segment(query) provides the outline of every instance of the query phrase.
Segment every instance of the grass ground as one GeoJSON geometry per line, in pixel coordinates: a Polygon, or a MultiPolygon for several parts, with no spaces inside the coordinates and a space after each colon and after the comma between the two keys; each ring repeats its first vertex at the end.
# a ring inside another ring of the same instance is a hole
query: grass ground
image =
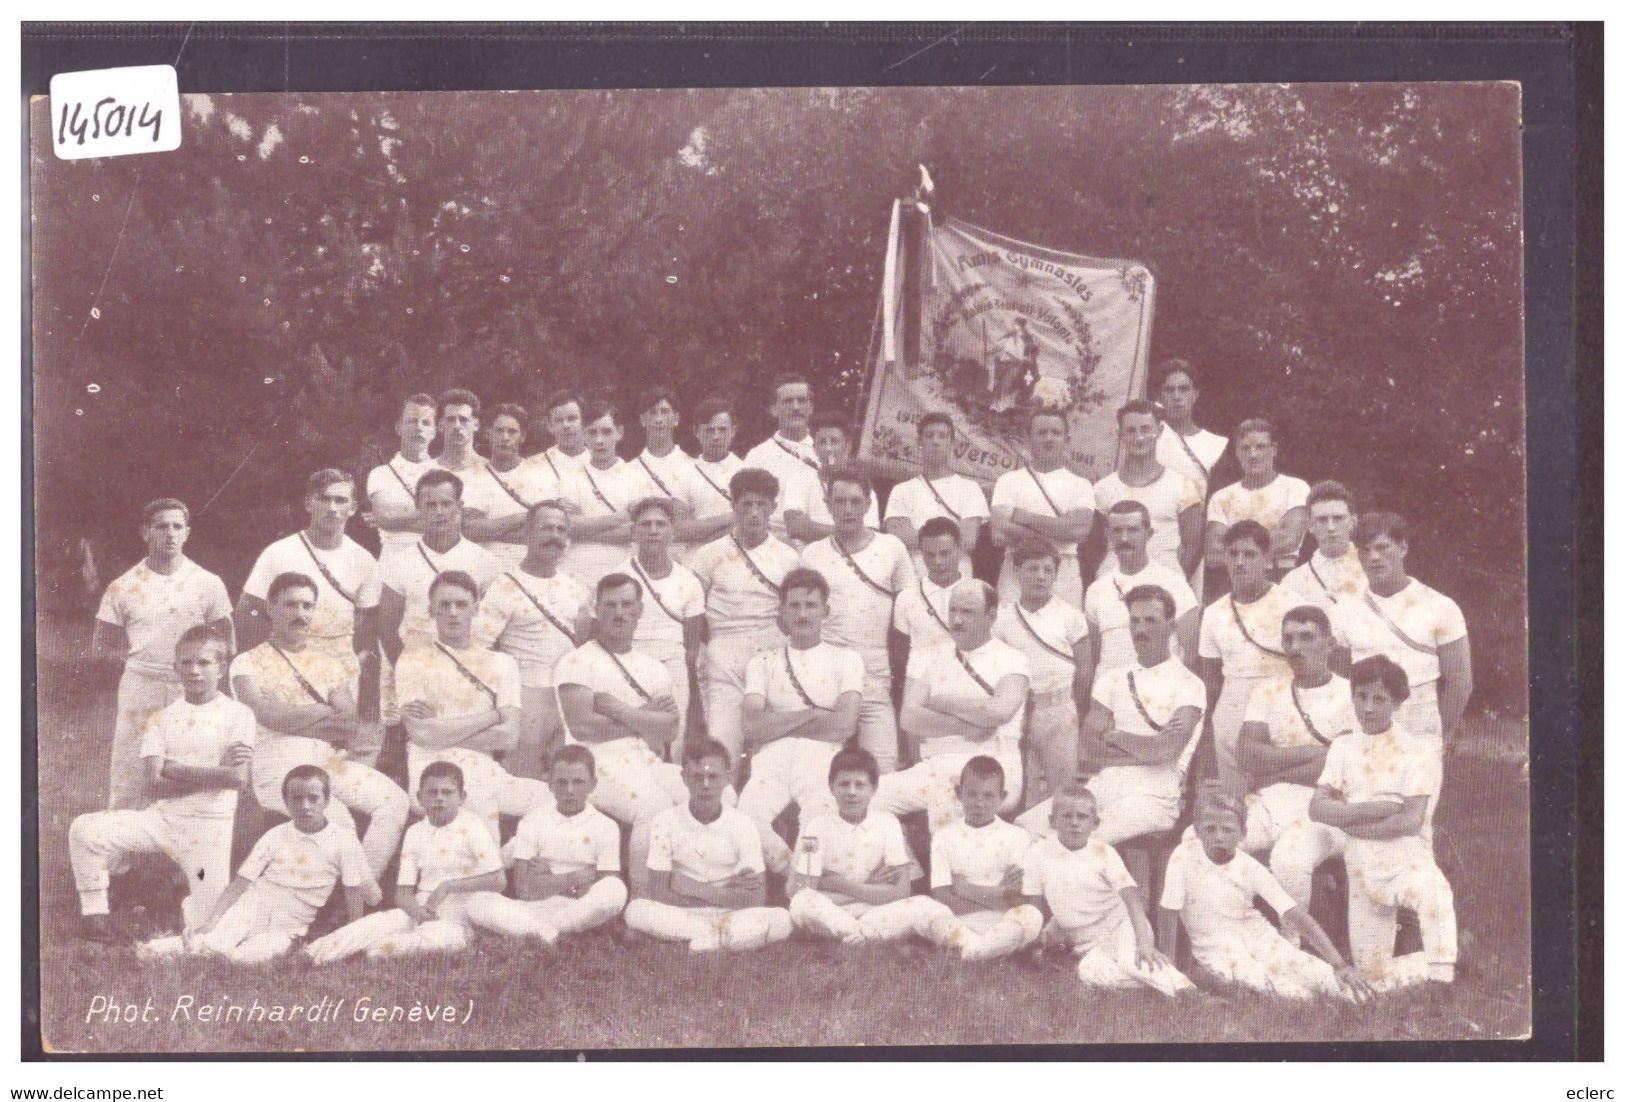
{"type": "MultiPolygon", "coordinates": [[[[113,688],[77,672],[65,657],[83,643],[81,633],[40,626],[39,764],[42,1032],[48,1050],[85,1052],[572,1049],[694,1047],[1484,1039],[1525,1036],[1529,1027],[1529,872],[1526,728],[1522,723],[1476,715],[1448,769],[1439,818],[1441,864],[1454,887],[1465,940],[1461,978],[1451,988],[1396,993],[1359,1008],[1331,1002],[1302,1006],[1240,993],[1198,993],[1170,1003],[1148,993],[1086,993],[1068,971],[1040,971],[1012,962],[970,966],[922,945],[855,950],[797,940],[740,956],[693,958],[682,948],[644,942],[623,946],[601,932],[562,943],[554,952],[484,936],[465,953],[384,965],[358,960],[318,969],[297,959],[246,968],[209,960],[142,962],[129,947],[102,947],[74,939],[75,907],[65,837],[72,816],[103,805],[113,688]],[[122,1007],[130,1021],[91,1011],[122,1007]],[[238,1018],[223,1013],[228,1006],[249,1008],[238,1018]],[[257,1001],[264,1013],[247,1021],[257,1001]]],[[[158,933],[179,915],[173,899],[124,920],[132,934],[158,933]]],[[[153,897],[138,887],[123,896],[153,897]]]]}

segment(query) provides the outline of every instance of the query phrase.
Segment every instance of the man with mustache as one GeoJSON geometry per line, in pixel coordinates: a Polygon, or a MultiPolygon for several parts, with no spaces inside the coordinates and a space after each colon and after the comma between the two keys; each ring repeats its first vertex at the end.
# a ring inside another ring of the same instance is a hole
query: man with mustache
{"type": "Polygon", "coordinates": [[[369,763],[352,758],[348,749],[357,724],[356,679],[360,668],[352,651],[338,656],[309,644],[309,629],[319,613],[319,589],[312,577],[292,571],[278,575],[267,588],[270,638],[234,659],[228,677],[234,697],[253,711],[259,727],[250,777],[255,798],[267,812],[284,813],[283,781],[296,766],[318,767],[328,775],[331,800],[328,818],[353,834],[357,832],[352,812],[368,817],[362,848],[374,878],[380,877],[397,850],[411,805],[406,792],[369,763]]]}
{"type": "Polygon", "coordinates": [[[475,446],[480,423],[481,404],[478,396],[465,389],[455,388],[442,393],[437,404],[437,425],[443,444],[441,453],[435,462],[438,466],[466,479],[483,468],[484,459],[476,453],[475,446]]]}
{"type": "Polygon", "coordinates": [[[1084,684],[1090,685],[1103,674],[1134,662],[1135,650],[1129,635],[1129,616],[1123,599],[1128,592],[1142,585],[1155,585],[1168,592],[1174,601],[1174,636],[1182,660],[1189,666],[1195,665],[1198,641],[1199,611],[1196,599],[1182,572],[1164,563],[1151,561],[1147,553],[1151,530],[1150,514],[1142,503],[1132,500],[1114,502],[1105,515],[1108,543],[1117,565],[1090,583],[1084,597],[1083,612],[1089,626],[1089,663],[1084,684]]]}
{"type": "Polygon", "coordinates": [[[232,647],[231,603],[223,581],[185,557],[183,550],[191,529],[188,506],[172,497],[150,501],[142,510],[141,533],[147,547],[147,556],[109,585],[98,608],[91,644],[92,660],[122,664],[111,755],[108,808],[137,810],[148,806],[147,779],[140,752],[142,733],[151,715],[182,697],[181,681],[173,664],[179,638],[193,626],[209,625],[223,641],[228,657],[232,647]]]}
{"type": "Polygon", "coordinates": [[[506,570],[493,581],[481,603],[473,631],[479,643],[513,657],[519,665],[522,719],[518,742],[504,759],[504,766],[516,776],[541,779],[551,754],[564,743],[552,673],[560,658],[592,635],[592,591],[560,567],[569,544],[570,514],[564,503],[554,499],[538,503],[528,512],[526,556],[516,569],[506,570]]]}

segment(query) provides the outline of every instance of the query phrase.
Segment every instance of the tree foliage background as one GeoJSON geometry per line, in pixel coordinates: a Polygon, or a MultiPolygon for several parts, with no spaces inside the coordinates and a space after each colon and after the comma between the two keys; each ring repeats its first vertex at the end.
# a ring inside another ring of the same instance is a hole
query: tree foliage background
{"type": "Polygon", "coordinates": [[[1243,416],[1267,414],[1282,430],[1281,468],[1310,480],[1337,476],[1367,502],[1413,518],[1412,572],[1461,600],[1473,634],[1482,697],[1521,710],[1526,672],[1519,103],[1513,84],[1425,84],[988,89],[781,89],[507,93],[187,96],[182,149],[169,154],[67,163],[50,153],[48,101],[33,104],[32,204],[36,498],[42,606],[74,601],[74,547],[89,540],[104,582],[138,558],[137,509],[155,495],[182,496],[196,511],[191,554],[238,586],[260,547],[298,524],[304,475],[330,464],[364,473],[394,451],[393,416],[401,394],[468,384],[486,399],[527,403],[564,384],[627,398],[652,378],[675,386],[685,409],[711,394],[740,400],[742,448],[767,434],[767,379],[790,368],[816,376],[820,400],[857,414],[891,198],[911,190],[920,161],[932,167],[939,211],[1052,248],[1141,260],[1159,280],[1152,361],[1182,355],[1204,372],[1201,419],[1225,434],[1243,416]]]}

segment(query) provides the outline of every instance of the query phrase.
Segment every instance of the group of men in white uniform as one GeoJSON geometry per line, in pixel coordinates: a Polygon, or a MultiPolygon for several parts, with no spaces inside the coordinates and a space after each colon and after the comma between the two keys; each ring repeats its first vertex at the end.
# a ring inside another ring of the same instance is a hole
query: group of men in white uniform
{"type": "Polygon", "coordinates": [[[732,453],[734,410],[718,399],[697,408],[698,457],[676,448],[677,402],[659,389],[639,403],[645,451],[620,458],[624,421],[615,408],[560,393],[542,411],[553,445],[526,457],[527,411],[457,390],[405,399],[396,425],[400,452],[368,475],[364,517],[380,534],[377,560],[345,533],[363,503],[349,473],[320,470],[306,484],[307,526],[261,552],[233,612],[222,582],[183,555],[191,517],[173,498],[143,511],[147,558],[111,585],[97,616],[94,653],[123,661],[107,809],[74,820],[69,847],[88,937],[109,939],[108,878],[139,852],[167,853],[187,874],[186,930],[147,949],[268,960],[301,939],[322,901],[342,882],[350,923],[304,947],[315,960],[462,947],[474,927],[550,941],[624,915],[627,928],[703,950],[766,944],[798,927],[850,942],[919,935],[979,960],[1035,944],[1069,949],[1086,982],[1178,992],[1190,986],[1168,959],[1181,920],[1203,972],[1281,994],[1344,993],[1454,975],[1456,929],[1451,891],[1431,854],[1444,751],[1472,691],[1465,625],[1455,603],[1404,573],[1409,531],[1398,515],[1357,512],[1347,489],[1278,474],[1274,428],[1259,418],[1241,423],[1233,446],[1243,477],[1210,495],[1208,478],[1230,442],[1195,425],[1196,371],[1174,360],[1156,378],[1160,406],[1132,400],[1119,411],[1120,464],[1095,484],[1068,469],[1068,421],[1060,410],[1035,410],[1022,464],[984,490],[950,469],[956,428],[944,413],[918,419],[919,475],[892,488],[883,514],[840,420],[815,416],[808,382],[785,377],[773,389],[777,431],[740,459],[732,453]],[[1314,868],[1337,855],[1349,865],[1350,965],[1308,915],[1314,868]],[[263,836],[233,880],[228,862],[237,791],[246,787],[265,811],[292,817],[263,836]],[[1158,843],[1193,808],[1194,824],[1168,860],[1156,931],[1144,895],[1158,843]],[[921,811],[932,836],[928,895],[897,819],[921,811]],[[983,530],[1004,553],[996,585],[970,575],[983,530]],[[1416,912],[1423,951],[1394,958],[1397,909],[1416,912]],[[394,906],[381,910],[380,876],[400,856],[394,906]],[[405,739],[404,770],[379,759],[394,729],[405,739]],[[1099,525],[1106,548],[1096,571],[1078,557],[1099,525]],[[800,825],[793,840],[778,833],[791,805],[800,825]],[[503,816],[520,822],[501,846],[503,816]]]}

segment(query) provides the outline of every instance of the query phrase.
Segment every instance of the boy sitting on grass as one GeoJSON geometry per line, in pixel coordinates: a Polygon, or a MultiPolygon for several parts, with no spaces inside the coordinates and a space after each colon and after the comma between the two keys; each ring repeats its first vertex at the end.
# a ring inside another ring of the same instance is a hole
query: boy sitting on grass
{"type": "Polygon", "coordinates": [[[1242,834],[1241,815],[1232,798],[1213,792],[1199,802],[1194,837],[1185,839],[1170,857],[1164,880],[1158,938],[1164,947],[1172,949],[1181,920],[1190,937],[1192,954],[1198,965],[1220,981],[1295,999],[1334,994],[1362,1002],[1373,993],[1369,984],[1340,955],[1322,928],[1262,864],[1239,848],[1242,834]],[[1293,931],[1320,956],[1312,956],[1288,942],[1254,905],[1256,896],[1278,913],[1283,931],[1293,931]]]}
{"type": "Polygon", "coordinates": [[[647,894],[633,899],[624,912],[627,928],[662,940],[687,942],[692,952],[755,948],[788,938],[793,927],[787,910],[767,907],[763,848],[756,826],[746,814],[723,804],[723,794],[730,782],[732,756],[727,748],[711,738],[690,738],[685,745],[682,777],[691,798],[685,803],[656,813],[650,824],[646,877],[634,882],[647,884],[647,894]]]}
{"type": "Polygon", "coordinates": [[[504,854],[511,864],[513,898],[481,892],[469,901],[467,915],[472,924],[511,937],[534,936],[551,947],[561,934],[574,934],[601,926],[620,914],[629,896],[620,875],[620,837],[618,824],[587,802],[597,782],[593,752],[583,744],[569,744],[554,753],[548,771],[548,782],[557,806],[534,809],[522,819],[504,854]]]}
{"type": "Polygon", "coordinates": [[[786,888],[793,924],[817,936],[836,938],[850,945],[901,939],[923,931],[923,925],[941,909],[927,896],[911,896],[911,883],[923,875],[909,851],[898,819],[890,813],[869,810],[879,779],[877,759],[863,748],[849,747],[836,752],[829,767],[829,784],[838,813],[819,815],[800,827],[796,856],[786,888]]]}
{"type": "Polygon", "coordinates": [[[1050,813],[1054,835],[1033,845],[1024,858],[1022,892],[1030,904],[1052,917],[1041,935],[1044,945],[1063,945],[1079,958],[1076,975],[1087,985],[1113,989],[1146,987],[1172,998],[1195,987],[1156,947],[1143,895],[1114,849],[1091,837],[1100,819],[1095,796],[1087,787],[1073,783],[1055,795],[1050,813]]]}
{"type": "Polygon", "coordinates": [[[318,766],[303,764],[291,769],[282,782],[283,801],[291,818],[262,834],[213,909],[193,931],[148,942],[143,948],[154,955],[190,952],[217,954],[237,963],[262,963],[284,955],[305,932],[338,883],[343,883],[348,922],[360,920],[365,906],[380,903],[382,895],[354,829],[325,817],[330,800],[330,777],[318,766]]]}
{"type": "Polygon", "coordinates": [[[987,960],[1013,953],[1037,940],[1043,928],[1043,914],[1021,899],[1022,859],[1034,842],[1026,831],[997,817],[996,811],[1008,797],[1003,770],[994,758],[980,754],[970,759],[962,769],[956,791],[965,817],[934,834],[931,843],[931,895],[946,909],[926,925],[926,936],[938,945],[959,950],[962,960],[987,960]]]}
{"type": "Polygon", "coordinates": [[[363,917],[306,946],[305,953],[318,965],[363,952],[374,958],[460,950],[469,944],[468,905],[480,893],[499,893],[505,884],[496,840],[482,818],[464,809],[465,791],[462,771],[455,763],[432,760],[422,769],[417,798],[428,816],[407,829],[401,852],[395,908],[363,917]]]}

